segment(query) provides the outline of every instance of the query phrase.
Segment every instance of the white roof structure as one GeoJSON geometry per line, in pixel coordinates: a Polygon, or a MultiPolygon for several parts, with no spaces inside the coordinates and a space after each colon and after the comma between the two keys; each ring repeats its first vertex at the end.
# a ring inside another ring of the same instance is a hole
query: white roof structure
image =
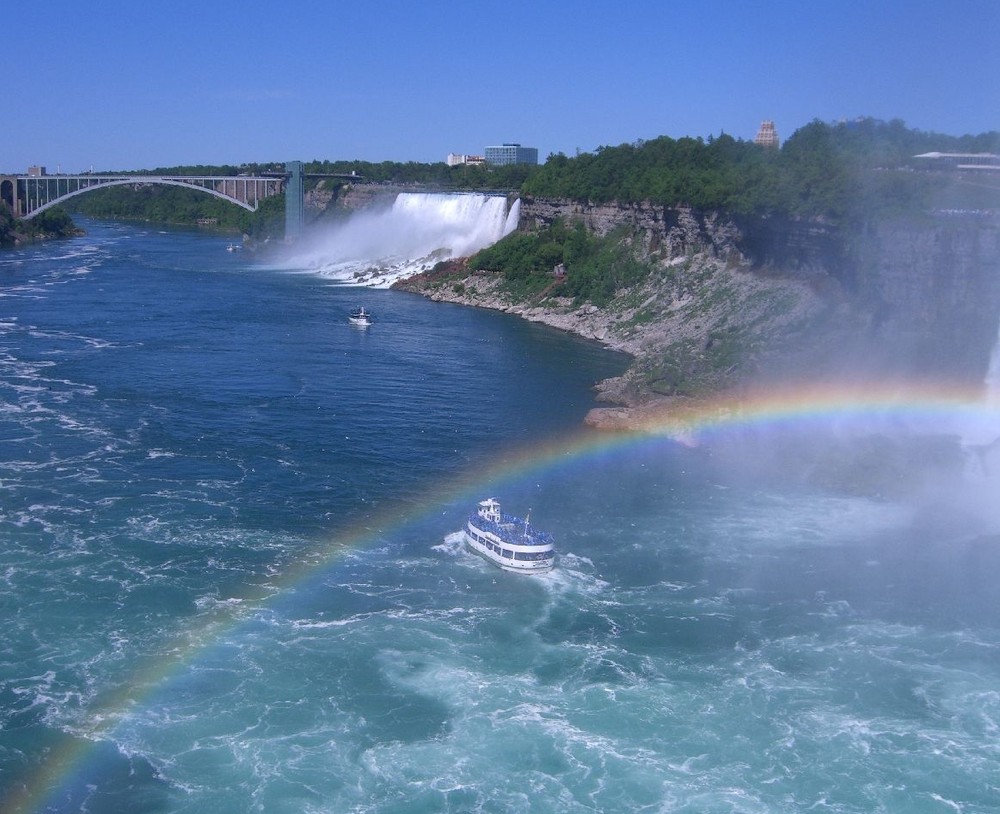
{"type": "Polygon", "coordinates": [[[995,171],[1000,170],[1000,155],[992,153],[950,153],[934,151],[913,156],[914,159],[921,159],[961,170],[990,170],[995,171]]]}

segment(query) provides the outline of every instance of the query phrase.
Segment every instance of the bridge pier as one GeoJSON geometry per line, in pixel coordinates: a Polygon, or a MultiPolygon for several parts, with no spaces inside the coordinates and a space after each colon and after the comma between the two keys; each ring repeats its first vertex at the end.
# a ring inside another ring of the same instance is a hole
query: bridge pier
{"type": "Polygon", "coordinates": [[[285,187],[286,204],[285,211],[285,242],[293,242],[298,238],[303,228],[304,222],[304,199],[303,166],[301,161],[290,161],[285,164],[287,181],[285,187]]]}
{"type": "Polygon", "coordinates": [[[20,217],[22,214],[20,202],[18,195],[18,177],[4,175],[0,177],[0,201],[7,205],[14,217],[20,217]]]}

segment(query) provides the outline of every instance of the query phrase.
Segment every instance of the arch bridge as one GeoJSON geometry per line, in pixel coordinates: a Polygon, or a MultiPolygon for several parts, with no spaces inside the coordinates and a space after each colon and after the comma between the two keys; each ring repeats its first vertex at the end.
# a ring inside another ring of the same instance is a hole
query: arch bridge
{"type": "Polygon", "coordinates": [[[231,202],[250,211],[257,211],[260,200],[282,192],[286,178],[283,174],[271,177],[257,176],[213,176],[114,174],[47,175],[37,174],[0,176],[0,199],[8,206],[15,217],[29,219],[73,197],[96,189],[114,186],[131,186],[137,189],[145,185],[156,184],[191,188],[231,202]]]}

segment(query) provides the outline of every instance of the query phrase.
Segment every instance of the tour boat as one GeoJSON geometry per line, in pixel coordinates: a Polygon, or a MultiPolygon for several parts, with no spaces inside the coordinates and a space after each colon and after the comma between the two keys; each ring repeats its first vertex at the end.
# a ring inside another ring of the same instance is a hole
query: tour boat
{"type": "Polygon", "coordinates": [[[363,307],[358,307],[350,312],[348,319],[352,324],[362,326],[370,325],[372,321],[372,315],[363,307]]]}
{"type": "Polygon", "coordinates": [[[477,509],[469,515],[464,533],[467,546],[472,550],[503,570],[519,573],[539,573],[551,569],[555,563],[554,541],[551,535],[531,527],[528,520],[501,513],[499,501],[489,498],[478,503],[477,509]]]}

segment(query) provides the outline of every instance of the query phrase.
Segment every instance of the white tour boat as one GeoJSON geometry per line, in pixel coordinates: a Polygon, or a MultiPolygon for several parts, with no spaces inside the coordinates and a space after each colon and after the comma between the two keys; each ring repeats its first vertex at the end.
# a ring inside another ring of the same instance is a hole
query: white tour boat
{"type": "Polygon", "coordinates": [[[367,326],[372,323],[372,315],[363,307],[358,307],[350,312],[348,318],[352,325],[367,326]]]}
{"type": "Polygon", "coordinates": [[[464,533],[467,546],[473,551],[504,570],[520,573],[535,573],[547,571],[553,567],[555,560],[554,541],[551,535],[531,527],[528,520],[501,513],[499,501],[490,498],[479,502],[476,510],[470,514],[464,533]]]}

